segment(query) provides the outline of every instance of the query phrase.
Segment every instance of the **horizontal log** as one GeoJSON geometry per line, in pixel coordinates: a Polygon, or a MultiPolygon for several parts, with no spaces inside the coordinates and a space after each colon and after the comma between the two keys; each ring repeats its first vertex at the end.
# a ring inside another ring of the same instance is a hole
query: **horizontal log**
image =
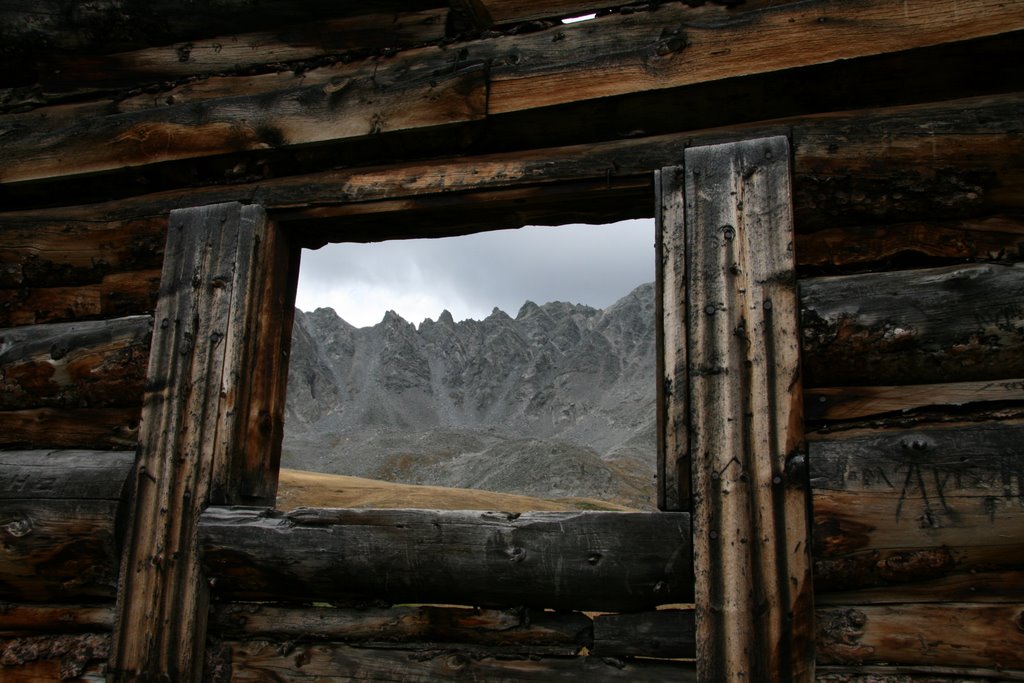
{"type": "Polygon", "coordinates": [[[815,595],[816,606],[837,605],[853,605],[921,603],[974,602],[1024,603],[1024,570],[992,571],[971,570],[964,573],[947,575],[934,579],[837,592],[820,592],[815,595]]]}
{"type": "Polygon", "coordinates": [[[1012,671],[1005,669],[987,669],[975,667],[915,666],[865,666],[851,667],[818,665],[816,669],[816,680],[820,683],[962,683],[968,681],[1010,680],[1017,681],[1024,680],[1024,671],[1012,671]]]}
{"type": "Polygon", "coordinates": [[[39,683],[43,681],[70,680],[103,680],[106,659],[109,655],[110,634],[91,634],[37,636],[0,640],[0,660],[3,666],[3,681],[13,683],[39,683]]]}
{"type": "Polygon", "coordinates": [[[805,406],[804,413],[807,420],[848,420],[895,412],[904,412],[927,407],[959,406],[984,403],[1010,401],[1024,401],[1024,378],[992,381],[887,386],[807,388],[804,392],[805,406]]]}
{"type": "Polygon", "coordinates": [[[976,570],[1021,569],[1024,556],[1024,461],[1018,448],[1024,429],[1020,424],[998,424],[884,432],[809,443],[810,478],[813,491],[814,549],[816,593],[929,580],[976,570]]]}
{"type": "Polygon", "coordinates": [[[553,612],[527,609],[493,610],[430,606],[400,606],[389,608],[289,608],[257,604],[225,604],[213,606],[210,619],[210,631],[222,639],[295,638],[339,641],[367,646],[417,642],[418,647],[438,648],[440,644],[464,643],[504,648],[508,653],[572,656],[593,643],[591,619],[577,612],[553,612]]]}
{"type": "Polygon", "coordinates": [[[111,320],[27,326],[0,330],[0,411],[45,407],[140,407],[152,333],[152,316],[135,316],[111,320]]]}
{"type": "Polygon", "coordinates": [[[0,603],[0,636],[17,636],[36,633],[47,633],[51,634],[81,632],[103,632],[112,630],[114,618],[112,605],[44,605],[0,603]]]}
{"type": "Polygon", "coordinates": [[[207,575],[215,580],[216,595],[245,599],[325,600],[336,597],[371,598],[393,602],[428,602],[482,606],[525,605],[560,609],[627,610],[688,601],[693,592],[688,513],[585,513],[534,512],[520,515],[467,511],[299,509],[285,514],[253,508],[209,508],[200,522],[200,546],[207,575]]]}
{"type": "Polygon", "coordinates": [[[13,326],[102,318],[112,318],[149,313],[154,310],[160,279],[160,269],[137,272],[118,273],[105,276],[99,284],[40,288],[23,288],[12,290],[0,290],[0,325],[13,326]]]}
{"type": "Polygon", "coordinates": [[[119,450],[136,448],[138,444],[138,431],[141,406],[130,408],[86,408],[70,409],[42,408],[8,411],[0,411],[0,448],[90,448],[119,450]]]}
{"type": "Polygon", "coordinates": [[[829,607],[817,611],[817,658],[820,663],[853,665],[872,664],[959,666],[998,669],[1024,669],[1024,604],[991,605],[987,604],[953,603],[940,605],[914,605],[829,607]]]}
{"type": "Polygon", "coordinates": [[[0,452],[0,533],[3,537],[3,549],[0,553],[0,597],[6,600],[48,602],[89,598],[113,598],[116,590],[119,557],[117,518],[123,507],[124,487],[134,463],[133,453],[73,451],[52,453],[34,451],[30,452],[0,452]]]}
{"type": "Polygon", "coordinates": [[[924,384],[939,378],[948,382],[1007,379],[1024,376],[1024,267],[987,264],[809,279],[800,282],[802,342],[804,381],[807,386],[863,385],[866,377],[879,384],[924,384]]]}
{"type": "Polygon", "coordinates": [[[582,680],[676,682],[697,680],[691,664],[670,662],[606,660],[592,656],[512,659],[476,651],[442,650],[415,651],[368,649],[336,644],[291,644],[286,649],[279,642],[250,641],[246,642],[225,642],[207,657],[221,663],[224,671],[230,671],[231,680],[272,683],[333,680],[370,681],[393,680],[424,682],[458,677],[473,680],[500,681],[577,681],[582,680]]]}
{"type": "Polygon", "coordinates": [[[891,0],[872,0],[845,6],[840,14],[828,0],[812,0],[732,13],[714,5],[696,10],[680,4],[568,26],[556,26],[536,33],[466,42],[454,58],[448,49],[434,47],[405,51],[391,59],[336,67],[329,83],[223,100],[210,100],[189,106],[175,105],[142,113],[91,117],[57,130],[8,129],[3,137],[5,162],[0,181],[10,183],[111,170],[226,153],[359,138],[390,131],[421,130],[508,113],[614,96],[677,87],[941,44],[1024,29],[1024,15],[996,0],[973,2],[969,10],[955,9],[956,0],[908,3],[891,0]]]}
{"type": "Polygon", "coordinates": [[[395,13],[371,13],[323,20],[315,23],[278,26],[268,30],[211,37],[191,36],[186,40],[133,51],[85,57],[80,54],[70,55],[57,54],[43,65],[37,96],[58,93],[79,95],[104,88],[146,85],[157,81],[181,79],[205,74],[239,72],[258,67],[308,61],[355,52],[361,57],[368,51],[397,50],[441,41],[444,37],[448,8],[440,7],[436,9],[395,13]]]}
{"type": "Polygon", "coordinates": [[[696,655],[695,615],[693,611],[672,609],[638,613],[608,614],[595,615],[593,619],[593,645],[589,653],[599,657],[649,657],[678,659],[682,658],[693,659],[696,655]]]}

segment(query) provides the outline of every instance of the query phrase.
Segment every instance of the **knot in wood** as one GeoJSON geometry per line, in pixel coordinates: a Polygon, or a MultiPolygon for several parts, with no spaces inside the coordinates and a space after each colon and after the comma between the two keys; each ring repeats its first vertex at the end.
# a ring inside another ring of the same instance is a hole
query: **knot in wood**
{"type": "Polygon", "coordinates": [[[510,562],[515,563],[522,562],[525,558],[527,553],[525,548],[517,546],[513,546],[507,549],[507,553],[509,557],[510,562]]]}
{"type": "Polygon", "coordinates": [[[6,533],[13,537],[18,538],[28,535],[32,530],[32,524],[28,518],[18,518],[4,522],[0,528],[3,528],[6,533]]]}

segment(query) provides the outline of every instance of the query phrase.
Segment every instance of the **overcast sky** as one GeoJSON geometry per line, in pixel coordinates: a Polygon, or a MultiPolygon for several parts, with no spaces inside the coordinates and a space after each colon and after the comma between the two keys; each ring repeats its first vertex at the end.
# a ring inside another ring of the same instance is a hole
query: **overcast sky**
{"type": "Polygon", "coordinates": [[[514,318],[525,299],[541,304],[551,301],[566,301],[604,308],[637,286],[654,280],[654,234],[653,219],[627,221],[605,226],[579,225],[502,230],[446,239],[399,240],[372,244],[343,243],[303,252],[296,306],[305,311],[328,306],[350,323],[361,328],[379,323],[387,310],[393,310],[408,321],[418,324],[427,318],[436,319],[447,308],[457,320],[486,318],[496,306],[514,318]]]}

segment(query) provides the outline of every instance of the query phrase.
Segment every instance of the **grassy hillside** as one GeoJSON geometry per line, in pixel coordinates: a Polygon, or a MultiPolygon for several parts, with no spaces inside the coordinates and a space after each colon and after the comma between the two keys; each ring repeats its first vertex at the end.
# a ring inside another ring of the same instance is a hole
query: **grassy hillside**
{"type": "Polygon", "coordinates": [[[477,509],[509,512],[587,510],[614,510],[625,511],[631,508],[590,498],[569,498],[553,500],[479,490],[433,486],[401,484],[349,476],[317,473],[281,468],[277,508],[285,510],[306,506],[318,507],[386,508],[459,509],[477,509]]]}

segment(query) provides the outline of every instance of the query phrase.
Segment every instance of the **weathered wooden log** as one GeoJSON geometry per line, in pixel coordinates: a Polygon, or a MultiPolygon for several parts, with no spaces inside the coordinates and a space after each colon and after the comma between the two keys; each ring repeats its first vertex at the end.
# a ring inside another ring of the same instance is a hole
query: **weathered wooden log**
{"type": "Polygon", "coordinates": [[[1024,603],[1024,569],[1000,571],[985,571],[972,569],[963,573],[946,575],[932,580],[912,581],[908,583],[897,582],[887,585],[837,592],[819,592],[815,597],[815,606],[921,603],[975,602],[1024,603]]]}
{"type": "Polygon", "coordinates": [[[912,385],[853,387],[828,387],[805,389],[805,419],[817,421],[848,420],[895,412],[903,412],[926,407],[961,406],[965,405],[1009,401],[1024,402],[1024,378],[990,381],[912,385]]]}
{"type": "Polygon", "coordinates": [[[1024,510],[1021,505],[1024,462],[1019,446],[1024,429],[1021,424],[997,424],[843,435],[836,439],[809,443],[814,523],[814,572],[817,593],[930,580],[970,571],[1024,569],[1024,510]]]}
{"type": "Polygon", "coordinates": [[[222,604],[213,606],[209,627],[212,633],[224,639],[283,638],[301,638],[305,640],[329,640],[373,646],[392,646],[396,643],[416,643],[417,647],[437,649],[452,643],[474,644],[503,649],[509,653],[572,656],[593,644],[591,619],[578,612],[555,612],[526,609],[491,610],[430,606],[379,608],[288,608],[257,604],[222,604]]]}
{"type": "Polygon", "coordinates": [[[684,682],[697,680],[692,665],[680,662],[626,661],[587,656],[511,659],[498,652],[489,656],[483,651],[369,649],[337,644],[300,644],[282,648],[281,643],[262,641],[227,642],[208,653],[212,683],[235,681],[265,682],[341,680],[362,681],[398,680],[424,682],[458,677],[485,681],[576,681],[583,680],[620,681],[684,682]],[[225,671],[223,678],[217,671],[225,671]]]}
{"type": "Polygon", "coordinates": [[[593,619],[593,644],[589,653],[599,657],[647,657],[681,659],[693,659],[696,655],[696,636],[693,610],[672,609],[651,612],[595,615],[593,619]]]}
{"type": "Polygon", "coordinates": [[[208,595],[197,552],[196,531],[201,510],[211,502],[272,502],[275,496],[283,425],[284,393],[298,255],[288,248],[262,208],[233,203],[178,210],[171,213],[155,330],[150,350],[140,434],[138,476],[131,491],[117,602],[117,620],[110,665],[118,680],[196,679],[201,667],[197,651],[204,640],[208,595]]]}
{"type": "Polygon", "coordinates": [[[863,385],[868,377],[875,384],[922,384],[941,379],[946,382],[1008,379],[1024,376],[1024,267],[989,264],[811,279],[800,282],[804,381],[808,386],[863,385]]]}
{"type": "Polygon", "coordinates": [[[428,602],[482,606],[522,605],[562,609],[635,610],[665,603],[685,602],[693,596],[688,513],[568,513],[546,512],[515,514],[457,511],[300,509],[281,514],[253,508],[209,508],[200,523],[200,540],[207,576],[215,580],[214,590],[219,596],[247,599],[325,600],[334,597],[375,598],[395,603],[428,602]]]}
{"type": "Polygon", "coordinates": [[[4,681],[14,683],[39,683],[43,681],[74,680],[103,680],[104,669],[103,664],[109,654],[110,634],[78,634],[74,635],[50,635],[0,640],[0,661],[4,681]]]}
{"type": "Polygon", "coordinates": [[[854,665],[886,663],[890,664],[983,667],[994,669],[1024,669],[1024,604],[987,604],[952,603],[945,604],[833,607],[817,610],[817,657],[822,663],[854,665]]]}
{"type": "Polygon", "coordinates": [[[66,409],[43,408],[9,411],[0,411],[0,446],[7,448],[28,448],[32,449],[61,448],[129,449],[134,450],[138,444],[138,431],[140,419],[140,407],[128,408],[92,408],[66,409]]]}
{"type": "Polygon", "coordinates": [[[817,680],[821,683],[963,683],[967,681],[1009,680],[1016,681],[1024,680],[1024,671],[1013,671],[1005,669],[988,669],[976,667],[910,666],[880,665],[882,666],[819,666],[817,680]]]}
{"type": "Polygon", "coordinates": [[[0,636],[17,636],[42,633],[105,632],[113,629],[113,605],[47,605],[0,603],[0,636]]]}
{"type": "Polygon", "coordinates": [[[116,592],[119,555],[118,513],[123,510],[123,491],[134,461],[133,453],[76,451],[50,453],[43,451],[0,451],[0,533],[3,537],[3,548],[0,552],[0,597],[5,600],[48,602],[89,598],[112,598],[116,592]]]}
{"type": "Polygon", "coordinates": [[[141,407],[146,362],[152,333],[152,318],[146,315],[103,321],[26,326],[0,330],[0,410],[46,407],[76,408],[85,407],[141,407]]]}
{"type": "Polygon", "coordinates": [[[147,270],[139,272],[123,272],[105,276],[99,284],[88,285],[0,290],[0,325],[13,326],[102,318],[111,318],[151,313],[154,309],[160,282],[160,270],[147,270]]]}
{"type": "Polygon", "coordinates": [[[253,96],[252,101],[208,101],[188,107],[176,105],[142,114],[125,114],[85,119],[57,131],[11,130],[4,136],[5,165],[0,177],[4,183],[35,180],[235,152],[362,137],[389,131],[431,128],[490,116],[618,95],[669,88],[928,46],[1023,29],[1024,15],[994,0],[973,3],[969,11],[954,11],[954,0],[919,7],[889,0],[873,0],[844,8],[840,21],[829,21],[834,11],[826,0],[814,0],[729,14],[715,6],[692,22],[693,9],[677,5],[570,26],[556,26],[537,33],[466,42],[453,61],[450,51],[434,47],[406,51],[381,64],[356,64],[337,71],[335,83],[253,96]],[[863,31],[863,22],[886,30],[863,31]],[[804,46],[799,50],[778,49],[791,43],[804,46]],[[361,75],[369,70],[372,81],[361,75]]]}

